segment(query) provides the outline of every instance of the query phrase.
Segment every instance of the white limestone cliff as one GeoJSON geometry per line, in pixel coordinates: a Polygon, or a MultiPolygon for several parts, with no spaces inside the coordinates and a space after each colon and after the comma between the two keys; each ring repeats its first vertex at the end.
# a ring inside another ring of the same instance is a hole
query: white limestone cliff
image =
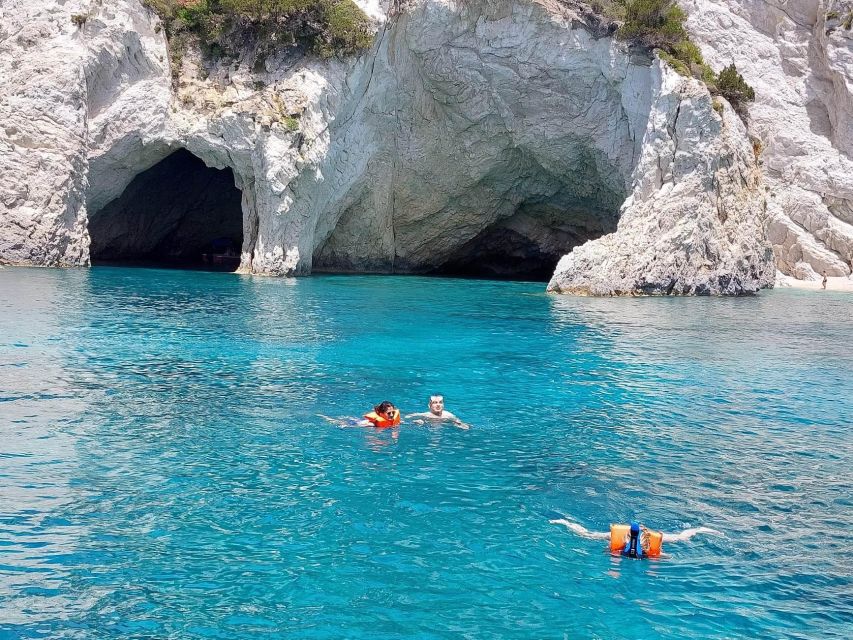
{"type": "Polygon", "coordinates": [[[772,285],[775,273],[770,249],[764,238],[766,204],[762,180],[743,124],[730,106],[717,98],[716,108],[706,88],[695,80],[683,78],[661,63],[654,66],[652,111],[645,134],[640,159],[635,169],[633,192],[623,205],[617,231],[575,249],[561,260],[547,288],[551,291],[584,295],[676,294],[681,295],[739,295],[772,285]]]}
{"type": "Polygon", "coordinates": [[[769,235],[780,272],[803,280],[816,279],[823,270],[830,276],[847,276],[853,267],[853,30],[848,20],[853,19],[853,0],[680,0],[689,15],[687,27],[709,63],[718,69],[733,62],[756,92],[756,102],[749,107],[750,132],[760,139],[762,168],[768,188],[769,235]]]}
{"type": "Polygon", "coordinates": [[[138,175],[183,148],[213,167],[230,169],[242,194],[242,272],[296,276],[317,269],[390,272],[426,272],[452,265],[514,259],[521,267],[542,255],[545,263],[576,247],[551,288],[582,293],[749,293],[769,284],[762,183],[746,135],[726,105],[718,116],[705,89],[614,41],[578,3],[549,0],[420,0],[369,7],[379,30],[373,47],[357,58],[324,60],[281,52],[253,70],[247,59],[208,64],[197,51],[186,56],[175,89],[171,85],[167,43],[157,18],[135,0],[46,1],[4,0],[0,44],[0,117],[0,260],[12,263],[66,265],[89,263],[89,230],[97,227],[100,245],[158,229],[133,229],[125,220],[104,218],[109,205],[138,175]],[[71,15],[86,15],[83,26],[73,25],[71,15]]]}

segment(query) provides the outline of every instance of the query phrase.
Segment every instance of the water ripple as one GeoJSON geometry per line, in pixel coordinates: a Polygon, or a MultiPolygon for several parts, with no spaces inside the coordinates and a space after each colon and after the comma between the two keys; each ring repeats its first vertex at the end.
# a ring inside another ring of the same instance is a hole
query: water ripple
{"type": "Polygon", "coordinates": [[[273,634],[296,638],[766,637],[843,638],[853,623],[849,560],[838,548],[851,529],[851,353],[850,297],[774,291],[748,300],[587,300],[542,295],[538,285],[414,278],[321,277],[294,281],[169,271],[97,268],[89,271],[3,270],[0,275],[3,330],[0,340],[0,638],[247,638],[273,634]],[[665,546],[666,558],[642,563],[608,556],[601,543],[574,536],[548,520],[567,516],[597,531],[633,517],[670,532],[705,524],[726,533],[665,546]],[[315,414],[356,415],[387,396],[408,411],[423,411],[428,395],[439,390],[472,429],[407,424],[395,433],[330,425],[315,414]]]}

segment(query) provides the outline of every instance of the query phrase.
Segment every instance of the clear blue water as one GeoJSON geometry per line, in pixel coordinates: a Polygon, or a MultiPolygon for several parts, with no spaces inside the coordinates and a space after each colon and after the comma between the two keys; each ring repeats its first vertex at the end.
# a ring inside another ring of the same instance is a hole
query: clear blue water
{"type": "Polygon", "coordinates": [[[545,295],[540,284],[413,278],[327,276],[284,280],[189,272],[104,267],[87,270],[0,269],[0,638],[401,638],[844,638],[853,626],[853,580],[851,566],[853,422],[853,296],[831,293],[767,292],[753,299],[580,299],[545,295]],[[567,516],[595,531],[634,517],[668,532],[705,524],[726,533],[664,546],[670,557],[646,562],[609,557],[600,541],[582,539],[548,520],[567,516]],[[437,390],[472,429],[404,425],[398,433],[330,425],[315,414],[358,415],[386,397],[406,411],[425,410],[427,397],[437,390]]]}

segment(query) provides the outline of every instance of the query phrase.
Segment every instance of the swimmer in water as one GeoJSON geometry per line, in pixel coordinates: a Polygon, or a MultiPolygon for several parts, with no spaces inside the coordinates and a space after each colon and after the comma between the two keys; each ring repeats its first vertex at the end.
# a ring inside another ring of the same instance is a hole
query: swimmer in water
{"type": "Polygon", "coordinates": [[[629,525],[611,525],[611,532],[591,532],[579,524],[563,519],[556,519],[548,521],[552,524],[560,524],[582,537],[592,539],[609,540],[611,553],[617,553],[626,557],[641,558],[656,557],[660,555],[660,548],[663,542],[673,542],[686,541],[698,534],[710,534],[723,536],[722,532],[706,527],[689,528],[679,533],[666,533],[653,531],[635,522],[629,525]]]}
{"type": "Polygon", "coordinates": [[[362,419],[348,418],[344,418],[336,419],[319,413],[318,416],[341,426],[373,426],[379,428],[389,428],[401,425],[400,412],[390,401],[384,401],[374,407],[374,410],[364,415],[362,419]]]}
{"type": "Polygon", "coordinates": [[[413,417],[416,424],[423,424],[426,422],[431,422],[435,423],[442,422],[449,422],[462,429],[469,429],[469,426],[463,422],[455,415],[444,408],[444,399],[442,395],[435,394],[431,396],[428,404],[429,412],[409,414],[405,416],[408,419],[413,417]]]}

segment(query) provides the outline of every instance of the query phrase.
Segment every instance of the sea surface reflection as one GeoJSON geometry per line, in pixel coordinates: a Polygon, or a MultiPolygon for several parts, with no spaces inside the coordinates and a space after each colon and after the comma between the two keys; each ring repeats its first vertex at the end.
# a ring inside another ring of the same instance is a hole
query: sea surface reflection
{"type": "Polygon", "coordinates": [[[842,542],[853,527],[851,356],[853,297],[774,290],[750,299],[583,299],[545,295],[538,284],[415,278],[322,276],[288,281],[208,273],[100,267],[89,270],[0,269],[0,638],[251,638],[272,633],[294,638],[564,638],[718,638],[745,637],[846,638],[853,623],[853,581],[842,542]],[[568,517],[595,531],[634,517],[668,532],[705,524],[726,533],[666,546],[667,558],[642,563],[608,557],[600,542],[579,538],[548,520],[568,517]],[[330,425],[316,414],[358,415],[387,397],[407,412],[422,410],[435,391],[472,429],[404,424],[398,434],[330,425]]]}

